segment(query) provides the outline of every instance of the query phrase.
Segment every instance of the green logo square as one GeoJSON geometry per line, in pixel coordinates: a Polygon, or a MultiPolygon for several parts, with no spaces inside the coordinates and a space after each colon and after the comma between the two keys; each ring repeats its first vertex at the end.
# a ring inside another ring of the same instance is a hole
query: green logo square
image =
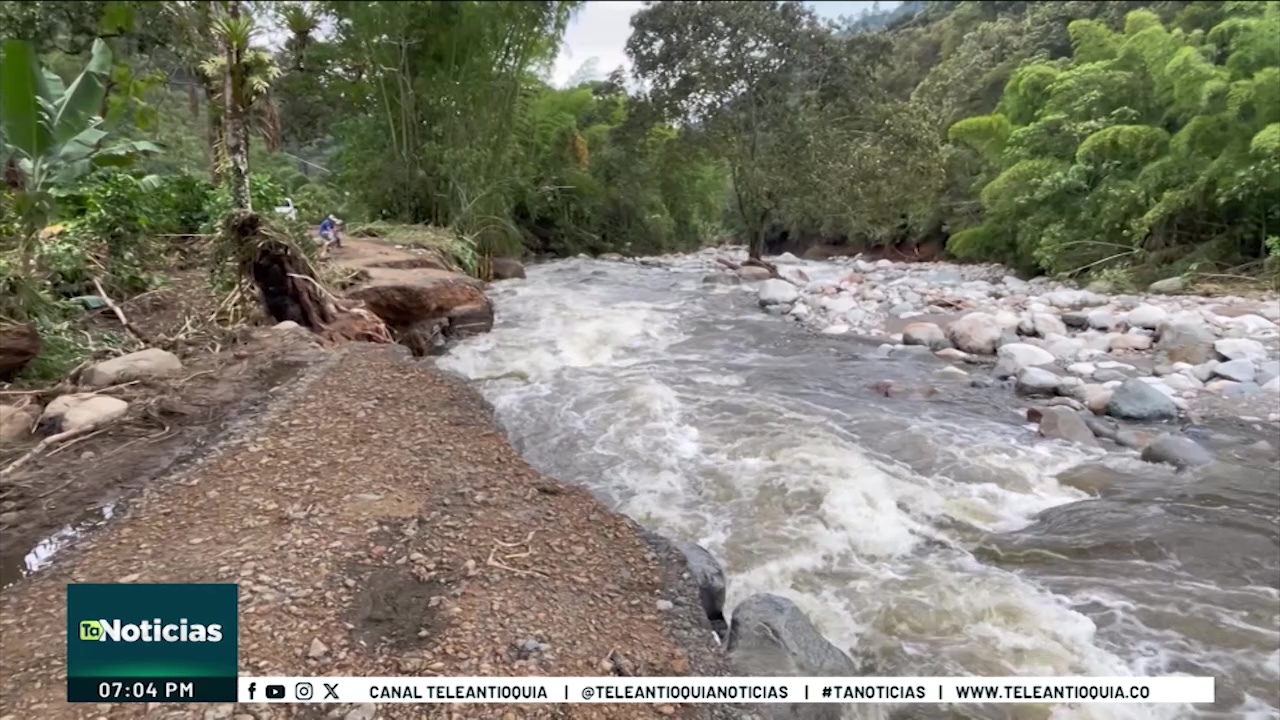
{"type": "Polygon", "coordinates": [[[166,684],[198,694],[211,688],[231,688],[229,699],[207,701],[234,701],[235,680],[238,670],[238,590],[235,584],[68,584],[67,605],[67,668],[69,701],[89,700],[84,695],[91,687],[97,695],[91,701],[164,701],[169,700],[202,701],[205,697],[104,697],[102,693],[139,694],[162,692],[166,684]],[[166,680],[176,682],[159,684],[158,692],[149,683],[166,680]]]}

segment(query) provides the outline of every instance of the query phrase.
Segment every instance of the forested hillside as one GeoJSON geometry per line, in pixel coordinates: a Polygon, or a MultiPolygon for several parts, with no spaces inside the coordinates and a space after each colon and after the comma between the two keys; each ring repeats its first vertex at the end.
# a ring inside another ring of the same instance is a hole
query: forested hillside
{"type": "Polygon", "coordinates": [[[749,243],[754,251],[849,252],[878,248],[925,257],[944,247],[953,258],[1003,261],[1029,273],[1102,274],[1121,282],[1184,272],[1230,275],[1274,273],[1280,241],[1280,2],[1058,0],[1046,2],[913,2],[839,23],[825,22],[802,2],[652,2],[632,18],[631,71],[575,87],[553,88],[545,79],[579,2],[147,2],[101,1],[0,4],[6,187],[0,219],[5,318],[22,320],[40,305],[87,293],[96,272],[111,293],[126,296],[148,288],[160,237],[209,235],[238,201],[231,190],[247,168],[252,205],[262,213],[291,199],[307,223],[334,212],[353,226],[370,220],[447,227],[459,257],[669,252],[728,240],[749,243]],[[32,135],[32,117],[55,116],[32,135]]]}

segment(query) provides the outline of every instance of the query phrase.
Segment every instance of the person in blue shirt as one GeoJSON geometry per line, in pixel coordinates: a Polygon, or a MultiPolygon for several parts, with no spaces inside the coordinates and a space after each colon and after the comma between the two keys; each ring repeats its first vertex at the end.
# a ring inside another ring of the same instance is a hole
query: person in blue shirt
{"type": "Polygon", "coordinates": [[[319,229],[319,234],[323,242],[324,247],[327,248],[331,245],[335,247],[341,247],[341,242],[339,232],[340,221],[330,214],[321,222],[319,229]]]}

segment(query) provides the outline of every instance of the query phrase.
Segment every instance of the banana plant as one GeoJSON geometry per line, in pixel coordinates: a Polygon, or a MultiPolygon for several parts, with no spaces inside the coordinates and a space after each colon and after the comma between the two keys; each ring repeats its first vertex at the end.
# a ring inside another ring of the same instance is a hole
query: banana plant
{"type": "Polygon", "coordinates": [[[25,41],[6,40],[0,60],[0,125],[2,129],[5,167],[16,167],[18,175],[10,180],[18,185],[18,192],[39,196],[56,187],[68,185],[98,167],[127,165],[143,155],[160,152],[162,147],[148,141],[125,141],[104,147],[108,134],[102,127],[104,121],[98,114],[106,94],[106,81],[112,65],[111,50],[99,39],[93,43],[89,64],[70,85],[65,85],[57,75],[39,66],[33,44],[25,41]]]}

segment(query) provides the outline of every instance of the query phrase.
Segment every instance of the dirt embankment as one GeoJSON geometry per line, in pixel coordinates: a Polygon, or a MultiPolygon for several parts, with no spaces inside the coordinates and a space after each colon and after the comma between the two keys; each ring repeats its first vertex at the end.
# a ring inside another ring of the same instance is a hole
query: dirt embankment
{"type": "MultiPolygon", "coordinates": [[[[497,428],[486,404],[464,384],[405,356],[403,348],[357,344],[321,352],[275,395],[257,424],[240,427],[224,444],[178,476],[150,483],[128,510],[47,569],[0,592],[0,648],[6,669],[0,681],[0,718],[237,718],[324,717],[334,706],[219,706],[73,705],[65,704],[65,589],[68,582],[239,582],[241,672],[257,674],[404,675],[599,675],[625,671],[640,675],[724,674],[723,661],[677,551],[649,537],[632,522],[607,510],[586,492],[539,475],[525,464],[497,428]]],[[[406,705],[352,708],[360,717],[577,718],[717,717],[730,710],[708,706],[460,706],[455,710],[406,705]]]]}

